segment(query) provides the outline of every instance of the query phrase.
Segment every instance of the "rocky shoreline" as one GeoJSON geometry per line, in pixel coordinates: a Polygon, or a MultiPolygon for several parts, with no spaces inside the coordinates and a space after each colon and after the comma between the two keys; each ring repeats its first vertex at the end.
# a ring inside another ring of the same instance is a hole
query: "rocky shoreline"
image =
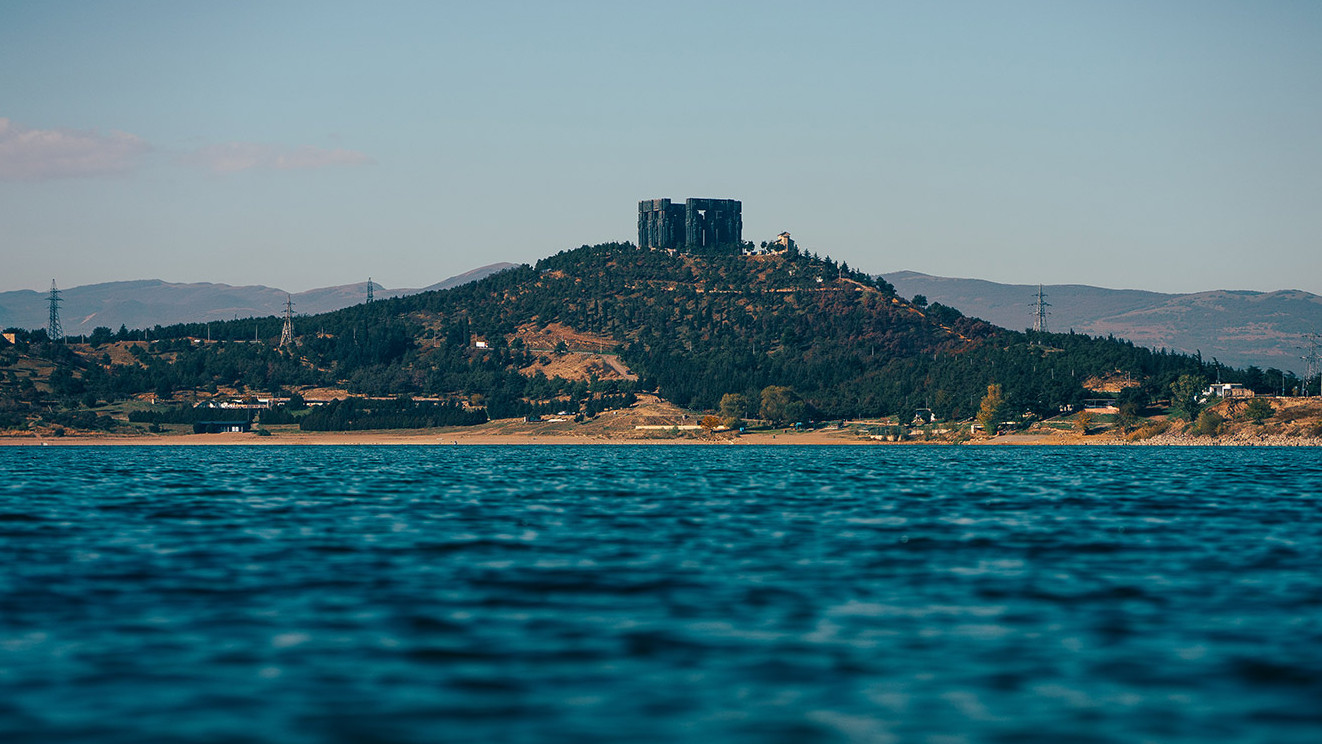
{"type": "Polygon", "coordinates": [[[1231,434],[1210,437],[1204,436],[1197,436],[1181,433],[1164,433],[1145,440],[1121,442],[1116,443],[1144,446],[1231,446],[1254,447],[1313,447],[1322,446],[1322,438],[1302,436],[1289,436],[1278,434],[1236,432],[1231,434]]]}

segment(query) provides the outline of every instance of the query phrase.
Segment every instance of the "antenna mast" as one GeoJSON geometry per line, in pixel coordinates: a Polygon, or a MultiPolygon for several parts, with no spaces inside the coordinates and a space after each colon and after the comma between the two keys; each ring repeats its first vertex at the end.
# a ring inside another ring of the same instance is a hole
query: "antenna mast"
{"type": "Polygon", "coordinates": [[[64,338],[59,313],[59,307],[62,301],[54,279],[52,279],[51,286],[48,299],[49,303],[49,314],[48,337],[53,342],[62,341],[64,338]]]}
{"type": "Polygon", "coordinates": [[[1047,319],[1048,313],[1047,309],[1051,305],[1045,302],[1045,295],[1043,291],[1043,286],[1039,284],[1037,295],[1033,304],[1034,310],[1034,323],[1033,330],[1038,333],[1043,334],[1049,332],[1047,319]]]}
{"type": "Polygon", "coordinates": [[[366,294],[366,302],[371,304],[374,300],[373,283],[370,275],[367,283],[366,294]]]}
{"type": "Polygon", "coordinates": [[[284,324],[279,345],[281,347],[289,346],[294,344],[294,335],[292,319],[292,309],[293,305],[291,296],[287,294],[285,318],[284,324]]]}

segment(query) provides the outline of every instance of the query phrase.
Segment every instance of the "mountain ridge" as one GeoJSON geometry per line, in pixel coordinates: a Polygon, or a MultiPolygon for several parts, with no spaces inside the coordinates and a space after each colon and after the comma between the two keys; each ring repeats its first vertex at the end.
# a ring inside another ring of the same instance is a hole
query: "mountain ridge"
{"type": "MultiPolygon", "coordinates": [[[[159,279],[138,279],[82,285],[60,290],[63,303],[61,318],[64,332],[68,335],[89,334],[97,327],[147,328],[184,322],[207,322],[282,314],[287,297],[295,303],[295,311],[301,315],[329,312],[363,302],[366,298],[367,281],[293,292],[263,285],[235,285],[207,282],[170,282],[159,279]]],[[[48,293],[31,290],[0,291],[0,328],[42,329],[48,322],[48,293]]],[[[479,267],[421,288],[387,288],[373,282],[373,291],[377,300],[451,288],[515,266],[507,261],[479,267]]]]}
{"type": "MultiPolygon", "coordinates": [[[[1055,331],[1071,330],[1092,335],[1120,337],[1148,347],[1202,355],[1236,367],[1254,366],[1303,372],[1299,347],[1306,335],[1322,327],[1322,297],[1297,289],[1269,291],[1219,289],[1193,293],[1165,293],[1142,290],[1105,288],[1079,284],[1042,285],[1049,306],[1048,327],[1055,331]]],[[[1030,328],[1037,285],[996,283],[987,280],[936,276],[908,270],[882,274],[904,296],[924,295],[929,301],[948,305],[1002,327],[1014,329],[1030,328]]]]}

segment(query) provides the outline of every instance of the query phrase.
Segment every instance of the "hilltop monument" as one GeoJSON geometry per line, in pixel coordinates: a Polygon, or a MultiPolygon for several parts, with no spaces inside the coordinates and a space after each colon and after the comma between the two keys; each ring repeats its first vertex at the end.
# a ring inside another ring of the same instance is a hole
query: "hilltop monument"
{"type": "Polygon", "coordinates": [[[698,253],[705,252],[736,251],[742,246],[742,204],[739,200],[725,199],[689,198],[682,204],[673,204],[670,199],[652,199],[639,202],[638,228],[640,248],[670,250],[698,253]]]}

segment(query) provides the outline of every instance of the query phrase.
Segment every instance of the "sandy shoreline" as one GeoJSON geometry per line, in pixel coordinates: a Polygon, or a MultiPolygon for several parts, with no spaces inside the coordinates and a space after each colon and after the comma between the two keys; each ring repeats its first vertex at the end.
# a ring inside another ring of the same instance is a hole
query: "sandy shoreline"
{"type": "Polygon", "coordinates": [[[1099,435],[1085,437],[1068,434],[1017,434],[958,442],[912,440],[893,442],[865,439],[847,431],[759,432],[712,438],[611,436],[600,434],[505,432],[496,433],[466,430],[374,430],[357,432],[276,432],[269,436],[260,436],[255,433],[100,435],[32,436],[0,436],[0,446],[401,446],[581,445],[645,446],[660,445],[704,446],[782,446],[805,445],[890,446],[954,446],[958,444],[985,446],[1322,446],[1322,441],[1311,438],[1263,437],[1256,440],[1233,436],[1213,437],[1161,436],[1148,440],[1133,442],[1115,437],[1099,435]]]}
{"type": "Polygon", "coordinates": [[[762,445],[844,445],[881,443],[814,432],[785,434],[748,434],[735,438],[700,439],[692,438],[626,438],[571,434],[475,433],[447,431],[413,432],[366,431],[362,432],[321,432],[260,436],[250,433],[135,435],[127,436],[101,435],[53,437],[0,437],[0,446],[337,446],[535,445],[676,445],[695,446],[762,445]]]}

